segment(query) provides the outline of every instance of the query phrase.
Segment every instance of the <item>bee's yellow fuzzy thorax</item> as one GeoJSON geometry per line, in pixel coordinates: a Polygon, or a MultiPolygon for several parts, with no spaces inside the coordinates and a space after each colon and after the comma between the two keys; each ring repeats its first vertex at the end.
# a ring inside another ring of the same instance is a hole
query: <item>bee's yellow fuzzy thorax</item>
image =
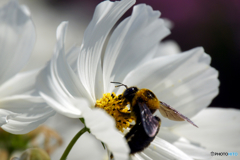
{"type": "Polygon", "coordinates": [[[123,132],[124,131],[123,128],[127,129],[132,121],[135,120],[134,117],[130,116],[129,108],[125,105],[124,107],[123,102],[122,96],[121,94],[117,96],[116,95],[114,92],[111,94],[109,93],[103,94],[103,97],[101,99],[97,100],[95,105],[96,107],[104,109],[106,112],[114,118],[116,122],[116,126],[119,130],[123,132]]]}
{"type": "MultiPolygon", "coordinates": [[[[136,94],[135,99],[134,98],[133,102],[136,102],[136,100],[139,96],[142,100],[144,100],[147,105],[149,108],[150,109],[158,109],[160,108],[160,104],[159,101],[152,91],[148,89],[143,89],[139,90],[136,94]],[[149,97],[148,98],[147,93],[151,93],[153,96],[154,97],[149,97]]],[[[134,103],[133,106],[135,105],[134,103]]]]}

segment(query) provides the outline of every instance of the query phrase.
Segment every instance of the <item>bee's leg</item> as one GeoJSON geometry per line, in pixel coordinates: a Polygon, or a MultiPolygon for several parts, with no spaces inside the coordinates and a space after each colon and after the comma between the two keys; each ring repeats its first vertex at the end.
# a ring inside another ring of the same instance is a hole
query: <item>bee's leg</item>
{"type": "Polygon", "coordinates": [[[120,111],[122,115],[123,113],[124,117],[126,114],[126,116],[130,116],[131,114],[131,113],[128,109],[128,112],[124,111],[123,112],[124,108],[120,109],[118,109],[119,113],[120,111]]]}
{"type": "Polygon", "coordinates": [[[114,160],[114,158],[113,153],[109,150],[107,148],[107,153],[109,160],[114,160]]]}
{"type": "Polygon", "coordinates": [[[110,155],[110,160],[112,160],[114,158],[112,152],[110,155]]]}
{"type": "Polygon", "coordinates": [[[139,127],[141,124],[141,122],[139,122],[139,123],[134,125],[129,132],[125,135],[125,139],[128,141],[130,140],[133,135],[134,137],[134,135],[137,131],[139,127]]]}
{"type": "Polygon", "coordinates": [[[126,106],[130,103],[125,99],[123,99],[122,104],[122,106],[126,106]]]}

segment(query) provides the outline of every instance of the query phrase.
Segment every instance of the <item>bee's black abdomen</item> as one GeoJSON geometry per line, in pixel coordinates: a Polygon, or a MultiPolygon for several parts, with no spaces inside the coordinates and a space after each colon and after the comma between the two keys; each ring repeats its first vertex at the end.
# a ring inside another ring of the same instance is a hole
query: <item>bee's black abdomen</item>
{"type": "MultiPolygon", "coordinates": [[[[154,139],[158,132],[160,127],[159,126],[155,136],[151,137],[148,136],[145,131],[142,124],[140,123],[139,123],[135,125],[125,137],[127,141],[131,151],[130,150],[130,154],[134,154],[143,150],[150,145],[150,144],[154,139]]],[[[155,119],[159,121],[160,123],[160,119],[159,118],[155,116],[155,119]]],[[[158,125],[160,126],[160,124],[158,125]]]]}

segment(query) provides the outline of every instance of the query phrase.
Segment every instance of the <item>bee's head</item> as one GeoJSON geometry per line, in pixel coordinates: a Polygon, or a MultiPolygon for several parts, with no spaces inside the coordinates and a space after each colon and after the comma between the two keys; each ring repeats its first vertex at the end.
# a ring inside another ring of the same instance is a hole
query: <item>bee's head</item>
{"type": "Polygon", "coordinates": [[[112,82],[110,83],[115,83],[120,84],[114,87],[116,87],[125,86],[126,88],[126,89],[123,93],[123,97],[127,99],[129,101],[131,101],[135,95],[136,93],[139,89],[136,87],[129,87],[128,89],[127,85],[123,84],[119,82],[112,82]]]}
{"type": "Polygon", "coordinates": [[[139,89],[136,87],[129,87],[131,88],[127,88],[123,93],[123,98],[124,96],[127,100],[131,101],[135,95],[136,93],[139,89]]]}

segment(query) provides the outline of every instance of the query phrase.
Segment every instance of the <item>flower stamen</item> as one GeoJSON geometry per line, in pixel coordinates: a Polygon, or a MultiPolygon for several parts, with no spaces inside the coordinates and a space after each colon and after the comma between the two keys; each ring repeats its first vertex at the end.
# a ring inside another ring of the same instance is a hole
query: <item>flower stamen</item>
{"type": "Polygon", "coordinates": [[[116,123],[116,127],[122,132],[129,127],[130,127],[130,123],[135,119],[131,114],[131,113],[126,103],[123,103],[124,99],[122,99],[122,94],[121,94],[117,96],[113,91],[112,94],[108,93],[105,94],[104,93],[102,98],[96,101],[95,107],[101,108],[103,109],[110,115],[115,119],[116,123]]]}

